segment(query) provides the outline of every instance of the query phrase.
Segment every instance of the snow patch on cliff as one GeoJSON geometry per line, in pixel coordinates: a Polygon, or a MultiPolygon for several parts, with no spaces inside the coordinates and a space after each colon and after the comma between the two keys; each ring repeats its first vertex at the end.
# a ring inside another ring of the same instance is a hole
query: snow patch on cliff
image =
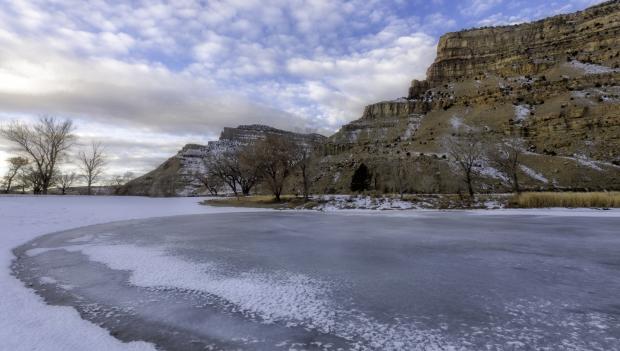
{"type": "Polygon", "coordinates": [[[524,165],[520,165],[520,169],[527,175],[531,178],[532,178],[546,184],[550,181],[540,173],[539,173],[532,169],[524,165]]]}
{"type": "Polygon", "coordinates": [[[567,64],[571,67],[584,71],[582,72],[589,75],[600,74],[604,74],[609,73],[620,72],[620,69],[616,69],[609,67],[600,65],[581,62],[581,61],[574,60],[567,64]]]}
{"type": "Polygon", "coordinates": [[[450,120],[450,124],[454,130],[456,130],[460,129],[464,125],[462,117],[461,117],[454,115],[453,115],[450,120]]]}
{"type": "Polygon", "coordinates": [[[516,105],[518,106],[514,106],[515,120],[516,121],[521,122],[527,119],[530,115],[531,111],[531,107],[528,105],[516,105]]]}

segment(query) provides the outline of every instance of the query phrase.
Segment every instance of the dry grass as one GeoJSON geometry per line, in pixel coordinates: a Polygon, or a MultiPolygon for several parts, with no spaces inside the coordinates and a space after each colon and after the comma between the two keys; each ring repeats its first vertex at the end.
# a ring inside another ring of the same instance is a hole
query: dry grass
{"type": "Polygon", "coordinates": [[[620,208],[620,192],[577,192],[573,193],[569,192],[532,192],[530,193],[524,193],[514,196],[510,201],[510,207],[533,208],[559,207],[574,208],[580,207],[601,208],[620,208]]]}
{"type": "Polygon", "coordinates": [[[284,195],[281,198],[282,202],[276,202],[273,196],[263,195],[259,195],[255,196],[251,196],[235,198],[231,197],[221,198],[203,201],[203,204],[214,206],[229,207],[267,208],[279,209],[296,208],[302,206],[304,202],[303,198],[294,196],[284,195]]]}

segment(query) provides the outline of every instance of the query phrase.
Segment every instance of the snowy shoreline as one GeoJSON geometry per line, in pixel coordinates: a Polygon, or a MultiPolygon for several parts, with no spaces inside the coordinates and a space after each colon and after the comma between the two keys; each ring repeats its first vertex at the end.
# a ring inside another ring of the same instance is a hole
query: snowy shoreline
{"type": "Polygon", "coordinates": [[[108,331],[82,319],[75,309],[68,307],[47,305],[42,299],[13,276],[10,267],[14,257],[12,249],[40,236],[54,232],[84,226],[124,220],[183,215],[234,212],[261,211],[250,209],[216,208],[197,205],[202,198],[166,198],[91,196],[51,196],[6,195],[0,197],[0,223],[2,227],[0,234],[0,312],[0,337],[3,349],[15,351],[25,350],[49,350],[130,351],[155,350],[152,344],[141,342],[124,343],[111,336],[108,331]]]}

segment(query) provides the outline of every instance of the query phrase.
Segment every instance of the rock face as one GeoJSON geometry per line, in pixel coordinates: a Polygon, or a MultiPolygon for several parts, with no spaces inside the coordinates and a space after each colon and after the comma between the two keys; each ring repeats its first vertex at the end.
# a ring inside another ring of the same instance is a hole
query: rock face
{"type": "Polygon", "coordinates": [[[309,145],[319,144],[325,141],[326,137],[322,135],[314,133],[306,134],[297,133],[286,131],[263,125],[254,124],[256,125],[241,125],[236,128],[225,127],[220,136],[219,141],[210,142],[209,144],[239,143],[240,144],[246,145],[257,140],[264,139],[267,135],[271,135],[288,138],[298,144],[309,145]]]}
{"type": "Polygon", "coordinates": [[[209,147],[195,144],[187,144],[176,155],[168,159],[154,170],[127,183],[119,192],[122,195],[158,196],[156,197],[169,196],[185,196],[198,195],[201,184],[194,174],[205,170],[203,159],[207,156],[210,151],[209,147]]]}
{"type": "MultiPolygon", "coordinates": [[[[527,189],[577,188],[598,189],[616,189],[620,188],[620,74],[620,1],[610,1],[577,13],[557,16],[521,25],[474,29],[443,35],[439,41],[436,59],[427,72],[427,80],[412,82],[407,99],[380,102],[366,107],[361,118],[344,126],[326,142],[321,161],[321,177],[315,182],[318,192],[347,192],[352,173],[362,162],[374,171],[375,191],[394,192],[402,172],[396,170],[403,164],[410,166],[408,178],[416,178],[407,185],[408,191],[431,192],[459,192],[459,183],[442,145],[445,138],[468,129],[480,129],[485,140],[507,137],[521,137],[528,147],[521,178],[527,189]]],[[[483,190],[506,190],[506,178],[502,173],[481,163],[480,172],[485,177],[483,190]]]]}
{"type": "Polygon", "coordinates": [[[126,195],[160,196],[197,196],[205,193],[202,184],[196,175],[206,171],[204,160],[210,154],[228,151],[245,146],[255,141],[263,139],[269,135],[274,135],[286,137],[298,144],[305,145],[311,148],[315,148],[323,143],[327,137],[317,134],[303,134],[286,131],[262,125],[242,125],[236,128],[224,128],[218,141],[211,141],[206,145],[187,144],[177,154],[166,161],[154,170],[129,182],[121,189],[120,193],[126,195]]]}
{"type": "MultiPolygon", "coordinates": [[[[439,41],[436,60],[427,71],[427,81],[430,88],[448,81],[453,81],[491,74],[502,76],[537,75],[555,66],[558,62],[565,61],[567,57],[583,62],[595,63],[610,67],[617,66],[620,61],[618,53],[620,49],[620,18],[618,14],[620,7],[619,1],[611,1],[581,12],[553,17],[527,24],[470,30],[445,34],[439,41]]],[[[413,83],[412,88],[414,93],[420,83],[413,83]]]]}

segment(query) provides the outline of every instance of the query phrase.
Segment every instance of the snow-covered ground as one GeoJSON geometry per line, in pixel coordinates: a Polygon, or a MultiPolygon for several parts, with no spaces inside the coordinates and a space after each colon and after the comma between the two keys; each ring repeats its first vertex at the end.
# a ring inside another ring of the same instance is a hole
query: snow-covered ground
{"type": "Polygon", "coordinates": [[[247,209],[216,208],[198,205],[200,198],[149,198],[135,197],[25,196],[0,196],[0,349],[13,351],[26,350],[87,350],[91,351],[126,350],[154,350],[153,345],[141,342],[123,343],[114,338],[105,330],[83,320],[73,308],[46,305],[43,300],[10,274],[10,265],[13,258],[12,249],[38,236],[52,232],[82,226],[119,220],[190,214],[251,211],[247,209]]]}
{"type": "Polygon", "coordinates": [[[404,201],[397,198],[387,197],[354,196],[346,195],[324,195],[312,198],[320,203],[313,210],[326,211],[357,210],[399,210],[418,209],[425,208],[408,201],[404,201]]]}

